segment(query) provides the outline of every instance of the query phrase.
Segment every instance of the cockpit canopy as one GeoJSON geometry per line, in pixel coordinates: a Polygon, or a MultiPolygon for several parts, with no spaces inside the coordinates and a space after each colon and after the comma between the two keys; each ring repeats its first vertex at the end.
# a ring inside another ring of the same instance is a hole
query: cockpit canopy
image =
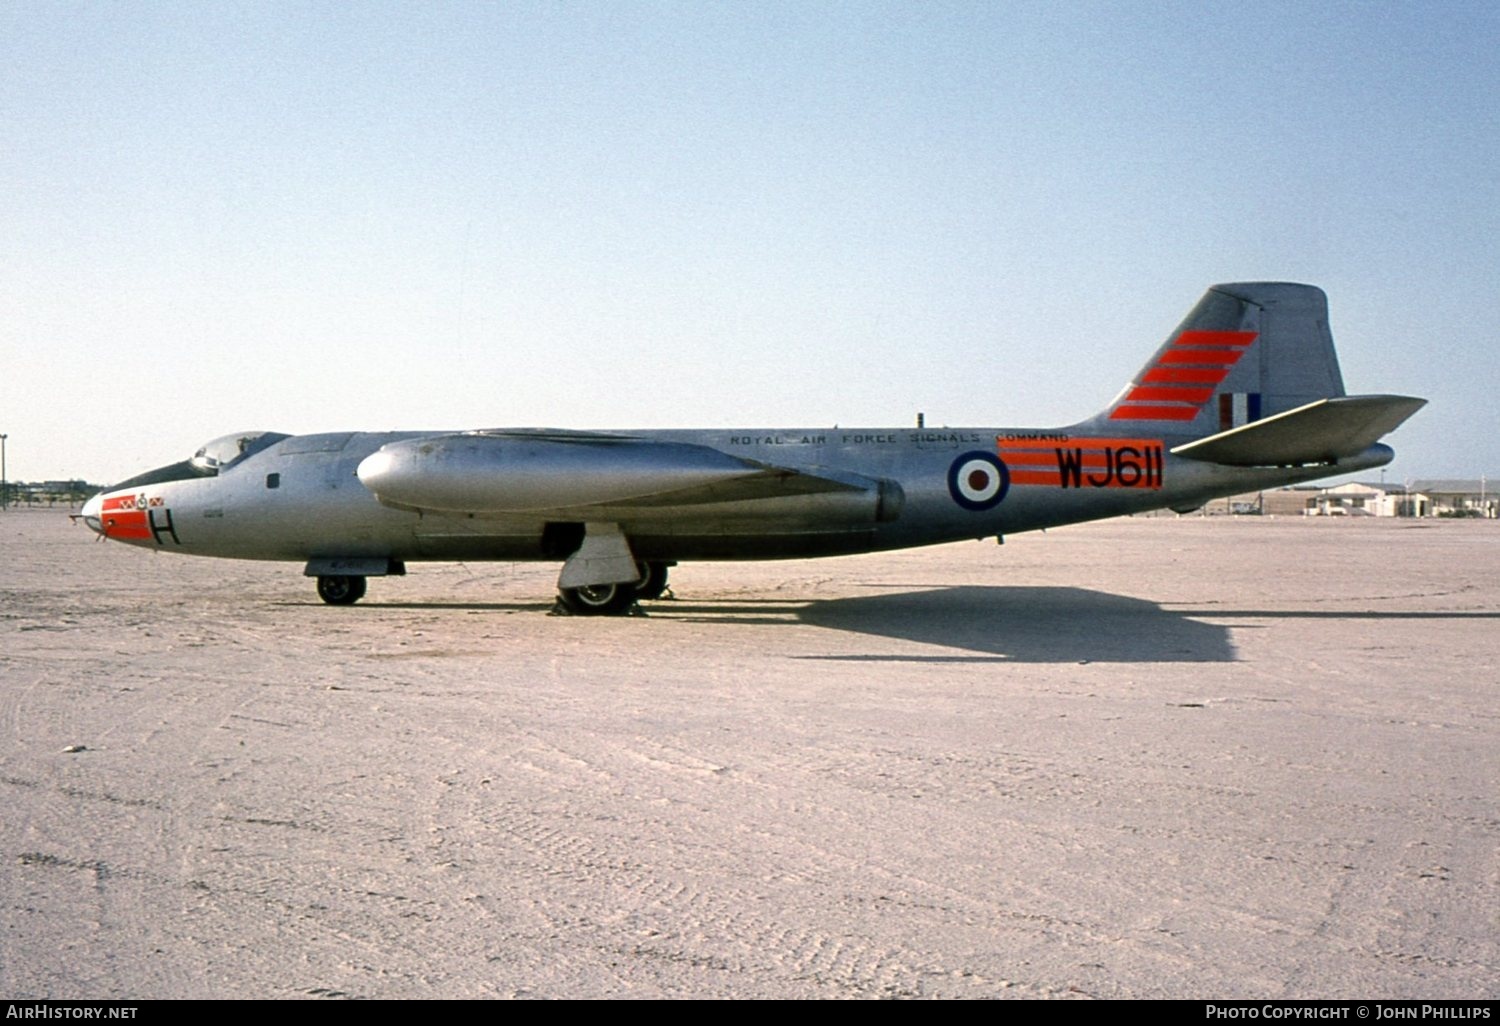
{"type": "Polygon", "coordinates": [[[211,476],[221,473],[254,454],[290,436],[273,432],[239,432],[215,438],[199,448],[189,462],[200,476],[211,476]]]}
{"type": "Polygon", "coordinates": [[[216,438],[202,446],[190,459],[152,470],[113,485],[106,491],[114,491],[173,481],[215,476],[246,460],[251,456],[291,436],[273,432],[241,432],[216,438]]]}

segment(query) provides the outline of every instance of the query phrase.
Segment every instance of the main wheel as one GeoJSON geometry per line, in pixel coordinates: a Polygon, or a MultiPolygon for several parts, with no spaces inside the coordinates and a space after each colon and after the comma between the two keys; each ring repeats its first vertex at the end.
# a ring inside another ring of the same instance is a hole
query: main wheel
{"type": "Polygon", "coordinates": [[[571,612],[578,615],[621,615],[633,607],[637,596],[635,586],[629,583],[585,586],[559,589],[559,596],[564,606],[571,612]]]}
{"type": "Polygon", "coordinates": [[[326,575],[317,577],[317,591],[319,596],[325,603],[333,605],[352,605],[365,595],[366,589],[366,578],[362,576],[340,575],[326,575]]]}
{"type": "Polygon", "coordinates": [[[638,564],[642,572],[642,576],[635,586],[637,598],[645,600],[659,599],[668,587],[669,564],[660,562],[643,562],[638,564]]]}

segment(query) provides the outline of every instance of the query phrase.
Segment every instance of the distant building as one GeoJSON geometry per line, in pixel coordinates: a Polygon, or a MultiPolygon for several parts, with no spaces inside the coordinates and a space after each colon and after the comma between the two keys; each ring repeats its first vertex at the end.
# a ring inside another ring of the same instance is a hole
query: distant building
{"type": "Polygon", "coordinates": [[[1425,498],[1430,506],[1430,512],[1419,515],[1478,517],[1489,519],[1500,518],[1500,497],[1494,484],[1486,476],[1476,480],[1454,479],[1437,479],[1419,480],[1412,483],[1412,491],[1425,498]]]}
{"type": "Polygon", "coordinates": [[[1405,485],[1388,485],[1383,483],[1350,482],[1319,490],[1315,500],[1308,506],[1308,515],[1406,517],[1421,517],[1429,514],[1428,505],[1423,496],[1411,493],[1405,485]]]}
{"type": "Polygon", "coordinates": [[[7,482],[8,504],[12,506],[53,506],[58,504],[77,505],[102,488],[81,480],[52,480],[42,482],[7,482]]]}
{"type": "Polygon", "coordinates": [[[1298,486],[1272,490],[1262,493],[1262,510],[1265,515],[1282,516],[1297,516],[1308,515],[1310,509],[1316,505],[1317,499],[1322,489],[1316,486],[1298,486]]]}
{"type": "Polygon", "coordinates": [[[1500,492],[1484,478],[1473,480],[1439,479],[1419,480],[1403,485],[1369,482],[1349,482],[1331,487],[1303,486],[1235,496],[1225,502],[1210,505],[1209,512],[1255,512],[1271,515],[1415,517],[1465,517],[1500,518],[1500,492]]]}
{"type": "Polygon", "coordinates": [[[1299,486],[1245,493],[1210,501],[1201,510],[1202,514],[1210,516],[1227,515],[1303,516],[1308,514],[1310,508],[1315,504],[1322,490],[1316,486],[1299,486]]]}
{"type": "Polygon", "coordinates": [[[1330,487],[1298,486],[1233,496],[1226,500],[1216,500],[1205,509],[1209,513],[1249,513],[1273,516],[1341,516],[1420,517],[1434,514],[1433,502],[1430,498],[1404,486],[1365,482],[1350,482],[1330,487]]]}

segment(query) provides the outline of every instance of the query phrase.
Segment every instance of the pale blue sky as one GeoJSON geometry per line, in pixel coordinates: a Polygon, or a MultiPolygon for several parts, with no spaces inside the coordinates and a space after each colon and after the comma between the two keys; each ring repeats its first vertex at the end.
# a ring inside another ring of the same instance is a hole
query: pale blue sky
{"type": "Polygon", "coordinates": [[[1052,426],[1076,420],[1105,405],[1210,283],[1262,279],[1308,281],[1326,288],[1349,391],[1421,394],[1433,404],[1394,436],[1392,478],[1500,475],[1495,395],[1500,379],[1500,3],[116,3],[0,4],[0,431],[9,432],[10,477],[112,480],[184,457],[210,436],[251,428],[285,431],[533,425],[591,428],[912,423],[1052,426]]]}

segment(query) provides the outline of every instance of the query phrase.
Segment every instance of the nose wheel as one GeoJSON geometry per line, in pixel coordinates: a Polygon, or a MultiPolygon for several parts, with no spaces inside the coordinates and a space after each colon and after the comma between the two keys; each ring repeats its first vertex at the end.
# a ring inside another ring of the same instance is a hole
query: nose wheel
{"type": "Polygon", "coordinates": [[[322,601],[331,605],[352,605],[366,594],[366,580],[365,576],[341,575],[325,575],[317,577],[317,592],[322,601]]]}

